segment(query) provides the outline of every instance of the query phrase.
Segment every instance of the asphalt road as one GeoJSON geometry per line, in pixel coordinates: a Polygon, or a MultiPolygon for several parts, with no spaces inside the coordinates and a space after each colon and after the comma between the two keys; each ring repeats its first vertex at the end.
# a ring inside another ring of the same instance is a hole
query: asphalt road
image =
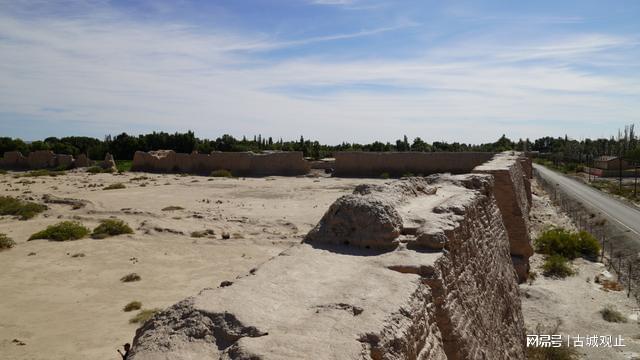
{"type": "Polygon", "coordinates": [[[552,184],[557,184],[556,186],[567,195],[601,213],[610,223],[614,223],[630,235],[638,240],[638,245],[640,245],[640,210],[612,197],[612,196],[590,187],[578,181],[558,173],[538,164],[533,165],[540,175],[552,184]]]}

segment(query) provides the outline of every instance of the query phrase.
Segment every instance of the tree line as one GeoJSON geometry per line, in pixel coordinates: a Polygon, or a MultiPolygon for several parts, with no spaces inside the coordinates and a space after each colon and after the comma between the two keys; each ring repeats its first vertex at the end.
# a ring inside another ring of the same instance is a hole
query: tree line
{"type": "Polygon", "coordinates": [[[214,139],[202,139],[195,136],[194,132],[190,131],[185,133],[177,133],[156,132],[135,136],[124,133],[114,136],[108,135],[102,140],[95,138],[74,136],[58,138],[53,137],[31,142],[26,142],[18,138],[0,137],[0,154],[9,151],[19,151],[26,155],[31,151],[42,150],[51,150],[55,153],[77,155],[83,153],[94,159],[102,159],[108,151],[118,160],[131,160],[136,151],[169,150],[185,153],[196,151],[202,153],[210,153],[215,150],[225,152],[302,151],[304,156],[317,159],[330,156],[337,151],[373,151],[386,152],[393,151],[458,152],[473,151],[490,152],[514,149],[522,150],[526,148],[524,141],[514,143],[503,135],[497,142],[477,145],[454,142],[438,142],[428,143],[417,137],[410,141],[406,135],[393,143],[376,141],[368,144],[364,144],[344,142],[338,145],[326,145],[314,140],[305,139],[302,135],[298,140],[285,141],[281,138],[277,139],[256,135],[251,138],[243,137],[239,139],[227,134],[214,139]]]}
{"type": "Polygon", "coordinates": [[[634,124],[625,126],[624,130],[618,130],[617,136],[612,136],[608,138],[590,139],[588,138],[580,140],[571,139],[567,136],[554,138],[552,137],[545,137],[537,139],[531,144],[530,149],[545,154],[552,160],[556,162],[575,163],[585,163],[591,161],[597,157],[605,155],[621,157],[634,162],[640,162],[640,139],[635,133],[634,124]]]}
{"type": "Polygon", "coordinates": [[[300,151],[307,157],[317,159],[330,156],[336,151],[376,151],[380,152],[401,151],[442,152],[497,152],[509,150],[523,151],[528,150],[550,154],[555,160],[581,162],[590,157],[605,155],[622,155],[640,160],[640,150],[638,138],[635,134],[633,125],[628,125],[623,132],[619,131],[618,138],[576,140],[566,137],[543,137],[532,142],[528,139],[513,141],[504,135],[494,142],[481,144],[451,143],[440,141],[429,143],[416,136],[412,141],[406,135],[392,143],[376,141],[368,144],[350,143],[344,142],[338,145],[326,145],[314,140],[306,139],[302,136],[296,140],[275,139],[257,134],[251,138],[243,137],[239,139],[227,134],[213,139],[199,138],[191,131],[180,133],[155,132],[136,136],[123,133],[115,136],[107,135],[102,140],[90,137],[73,136],[60,138],[50,137],[43,140],[28,142],[16,138],[0,137],[0,154],[9,151],[19,151],[26,155],[31,151],[42,150],[51,150],[55,153],[77,155],[83,153],[94,159],[102,159],[108,151],[118,160],[131,160],[136,151],[169,150],[185,153],[197,152],[208,153],[215,151],[227,152],[300,151]]]}

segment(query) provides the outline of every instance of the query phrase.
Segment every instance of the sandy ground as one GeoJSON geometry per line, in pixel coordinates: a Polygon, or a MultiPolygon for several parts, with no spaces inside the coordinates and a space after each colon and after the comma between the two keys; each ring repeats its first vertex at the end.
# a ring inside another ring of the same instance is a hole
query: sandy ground
{"type": "Polygon", "coordinates": [[[8,217],[0,217],[0,232],[8,235],[18,243],[14,248],[0,252],[0,359],[118,359],[116,348],[132,340],[137,326],[127,322],[136,312],[123,312],[123,306],[133,300],[142,301],[144,309],[166,307],[207,287],[215,287],[225,280],[233,280],[297,242],[318,222],[324,212],[338,196],[351,192],[356,184],[378,182],[383,180],[297,177],[282,177],[231,179],[136,173],[119,175],[72,172],[60,177],[14,178],[12,174],[0,175],[0,194],[40,201],[44,194],[88,200],[86,208],[74,210],[68,205],[50,204],[47,211],[30,220],[21,221],[8,217]],[[44,240],[26,241],[30,235],[58,221],[74,219],[93,229],[102,218],[123,218],[136,233],[101,240],[85,239],[66,242],[53,242],[44,240]],[[192,238],[191,231],[213,229],[214,238],[192,238]],[[124,284],[118,279],[131,272],[139,274],[143,280],[124,284]],[[119,182],[125,184],[125,190],[103,190],[104,186],[119,182]],[[162,211],[167,206],[181,206],[182,210],[162,211]],[[228,232],[232,239],[222,240],[222,232],[228,232]],[[71,257],[82,253],[84,257],[71,257]]]}
{"type": "MultiPolygon", "coordinates": [[[[207,287],[213,287],[242,275],[300,240],[336,198],[351,191],[356,184],[381,182],[383,180],[298,177],[282,177],[231,179],[136,173],[119,175],[72,172],[60,177],[14,178],[13,174],[0,175],[0,195],[9,195],[40,202],[43,194],[86,200],[88,204],[82,209],[73,210],[69,205],[50,204],[47,211],[31,220],[21,221],[8,217],[0,217],[0,232],[8,234],[18,243],[14,248],[0,253],[0,354],[2,359],[117,359],[116,347],[132,339],[137,326],[127,322],[136,312],[123,312],[122,307],[130,301],[139,300],[145,309],[166,307],[207,287]],[[111,217],[123,219],[135,229],[135,233],[101,240],[86,239],[67,242],[25,241],[31,234],[61,220],[77,220],[89,227],[97,226],[99,220],[111,217]],[[140,282],[123,283],[118,279],[133,271],[143,277],[140,282]],[[191,231],[212,229],[216,235],[210,238],[192,238],[191,231]],[[119,182],[124,183],[127,189],[103,190],[104,186],[119,182]],[[167,206],[178,206],[184,209],[163,211],[167,206]],[[226,231],[232,239],[224,240],[220,237],[226,231]]],[[[598,335],[622,336],[627,347],[621,348],[580,348],[588,359],[632,359],[640,355],[640,330],[634,309],[639,306],[623,292],[605,291],[592,279],[604,269],[604,265],[576,259],[572,264],[579,274],[563,280],[549,279],[539,275],[533,284],[521,284],[524,316],[531,334],[537,324],[551,324],[561,320],[560,333],[573,336],[598,335]],[[599,311],[605,304],[611,304],[630,318],[626,325],[602,321],[599,311]]],[[[550,224],[573,228],[571,220],[553,206],[542,190],[534,184],[532,220],[532,239],[550,224]]],[[[533,255],[533,270],[540,274],[541,255],[533,255]]]]}
{"type": "MultiPolygon", "coordinates": [[[[537,254],[532,257],[532,270],[538,274],[533,283],[521,285],[523,311],[529,334],[535,334],[536,325],[541,324],[551,326],[558,321],[562,322],[559,329],[565,341],[567,335],[572,337],[592,335],[607,336],[621,336],[626,347],[582,347],[578,349],[585,359],[640,359],[640,326],[638,322],[638,305],[635,300],[627,298],[626,291],[608,291],[593,281],[595,276],[607,270],[604,264],[577,259],[571,264],[578,274],[564,279],[553,279],[542,276],[541,266],[544,259],[542,255],[537,254]],[[606,305],[612,305],[629,319],[627,323],[610,323],[603,320],[599,312],[606,305]]],[[[550,202],[549,198],[534,181],[533,188],[532,225],[531,234],[533,240],[548,226],[553,225],[575,230],[575,226],[569,218],[550,202]]]]}

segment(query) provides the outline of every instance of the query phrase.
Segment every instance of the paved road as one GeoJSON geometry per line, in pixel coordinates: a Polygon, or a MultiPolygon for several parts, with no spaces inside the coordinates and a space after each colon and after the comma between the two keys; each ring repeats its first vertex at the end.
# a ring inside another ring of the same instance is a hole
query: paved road
{"type": "Polygon", "coordinates": [[[600,212],[612,222],[616,223],[627,232],[633,233],[640,242],[640,210],[580,182],[553,171],[541,165],[534,164],[534,167],[543,178],[547,179],[550,183],[555,184],[566,194],[600,212]]]}

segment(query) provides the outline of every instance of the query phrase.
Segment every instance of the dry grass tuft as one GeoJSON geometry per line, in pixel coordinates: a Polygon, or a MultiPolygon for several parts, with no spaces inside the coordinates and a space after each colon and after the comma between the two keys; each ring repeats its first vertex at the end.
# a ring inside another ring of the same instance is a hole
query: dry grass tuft
{"type": "Polygon", "coordinates": [[[134,324],[140,323],[144,323],[153,317],[156,313],[160,311],[160,309],[155,308],[157,309],[150,309],[142,310],[137,314],[129,320],[129,323],[134,324]]]}
{"type": "Polygon", "coordinates": [[[14,240],[7,236],[6,234],[0,233],[0,251],[6,250],[11,248],[16,245],[15,244],[14,240]]]}
{"type": "Polygon", "coordinates": [[[111,184],[103,188],[103,190],[112,190],[121,189],[125,189],[126,187],[124,184],[120,183],[113,183],[115,184],[111,184]]]}
{"type": "Polygon", "coordinates": [[[131,273],[124,276],[119,280],[122,282],[132,282],[139,281],[141,280],[141,276],[136,273],[131,273]]]}
{"type": "Polygon", "coordinates": [[[123,310],[124,312],[128,312],[136,310],[140,310],[142,306],[142,303],[139,301],[133,301],[124,306],[123,310]]]}

